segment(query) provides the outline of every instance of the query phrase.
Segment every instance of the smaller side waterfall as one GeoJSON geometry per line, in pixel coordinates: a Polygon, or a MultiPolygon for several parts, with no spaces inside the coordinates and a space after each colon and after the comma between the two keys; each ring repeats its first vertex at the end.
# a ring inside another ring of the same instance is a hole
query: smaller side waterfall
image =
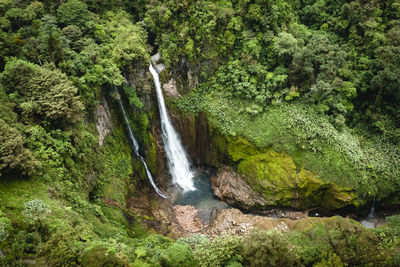
{"type": "Polygon", "coordinates": [[[370,209],[368,216],[368,218],[373,218],[374,216],[375,205],[375,201],[376,201],[374,197],[373,202],[370,209]]]}
{"type": "Polygon", "coordinates": [[[146,163],[144,159],[139,153],[139,146],[137,141],[134,136],[127,117],[124,107],[120,98],[120,95],[117,88],[115,86],[114,88],[117,95],[117,101],[120,109],[123,116],[127,131],[129,139],[130,139],[132,147],[136,156],[140,159],[144,166],[146,173],[147,176],[152,186],[158,195],[159,195],[164,198],[168,198],[157,186],[154,181],[146,163]]]}
{"type": "Polygon", "coordinates": [[[162,137],[168,161],[168,166],[174,183],[185,191],[194,191],[195,189],[193,182],[193,174],[190,168],[190,164],[187,156],[185,150],[184,150],[179,137],[174,128],[170,120],[165,103],[161,88],[161,85],[159,79],[159,74],[150,62],[150,71],[154,79],[154,81],[156,92],[160,115],[161,127],[162,133],[162,137]]]}

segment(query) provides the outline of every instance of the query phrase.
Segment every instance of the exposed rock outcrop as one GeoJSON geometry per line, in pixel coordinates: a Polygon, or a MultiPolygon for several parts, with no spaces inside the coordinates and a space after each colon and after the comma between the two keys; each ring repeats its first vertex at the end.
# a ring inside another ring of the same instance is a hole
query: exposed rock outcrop
{"type": "Polygon", "coordinates": [[[203,225],[203,224],[198,216],[198,212],[193,206],[187,205],[185,206],[177,205],[172,207],[175,213],[176,220],[177,220],[179,225],[186,231],[191,232],[198,232],[205,228],[207,226],[203,225]]]}
{"type": "Polygon", "coordinates": [[[104,98],[102,98],[100,103],[97,108],[95,112],[96,118],[96,127],[99,137],[98,145],[102,147],[104,139],[109,132],[110,134],[112,126],[110,110],[109,110],[107,102],[104,98]]]}
{"type": "Polygon", "coordinates": [[[173,78],[168,81],[168,82],[163,84],[163,89],[168,97],[175,98],[180,98],[181,96],[177,89],[176,85],[176,81],[173,78]]]}
{"type": "Polygon", "coordinates": [[[329,181],[324,181],[316,174],[300,166],[296,166],[293,159],[288,155],[284,153],[279,153],[270,148],[259,149],[245,138],[239,137],[234,138],[230,138],[227,149],[228,156],[233,162],[238,162],[237,171],[247,182],[254,191],[260,194],[267,203],[271,205],[290,207],[298,209],[306,209],[314,207],[321,207],[328,210],[332,210],[341,208],[347,205],[355,204],[355,200],[356,196],[352,189],[339,186],[329,181]]]}
{"type": "Polygon", "coordinates": [[[150,60],[153,66],[159,74],[160,73],[165,69],[165,65],[162,63],[157,63],[159,62],[161,58],[161,54],[159,53],[157,53],[151,57],[150,60]]]}
{"type": "Polygon", "coordinates": [[[262,206],[268,204],[258,193],[254,192],[247,182],[238,174],[232,171],[231,171],[229,167],[223,167],[218,170],[217,175],[211,178],[211,183],[214,194],[217,197],[228,204],[233,206],[234,205],[238,206],[244,209],[250,209],[256,206],[262,206]]]}
{"type": "Polygon", "coordinates": [[[224,233],[243,235],[247,235],[253,227],[266,230],[275,230],[285,232],[309,228],[313,224],[327,220],[327,218],[304,218],[297,220],[293,220],[286,218],[280,218],[280,219],[268,217],[245,214],[237,209],[220,210],[207,232],[211,235],[220,235],[224,233]]]}
{"type": "Polygon", "coordinates": [[[326,210],[333,210],[352,205],[357,206],[357,197],[353,189],[338,185],[317,175],[301,166],[296,166],[292,157],[285,153],[275,151],[271,148],[258,148],[244,137],[223,135],[210,124],[205,113],[201,113],[196,117],[180,113],[176,108],[172,107],[172,118],[193,161],[197,164],[218,167],[223,167],[214,179],[214,191],[215,195],[230,204],[245,209],[257,210],[274,207],[285,207],[303,210],[315,207],[320,207],[326,210]],[[227,172],[223,165],[232,166],[236,170],[227,172]]]}

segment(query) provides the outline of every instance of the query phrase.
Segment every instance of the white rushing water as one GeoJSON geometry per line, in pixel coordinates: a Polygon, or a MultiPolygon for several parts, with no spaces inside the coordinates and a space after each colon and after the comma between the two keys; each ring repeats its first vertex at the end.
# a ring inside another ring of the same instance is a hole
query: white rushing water
{"type": "Polygon", "coordinates": [[[145,168],[146,174],[152,186],[158,195],[159,195],[164,198],[168,198],[167,197],[157,186],[154,181],[146,163],[144,159],[139,153],[139,146],[137,141],[134,136],[131,128],[123,105],[118,91],[116,87],[115,86],[115,90],[118,96],[117,99],[118,104],[122,113],[124,120],[128,133],[129,138],[133,147],[135,155],[140,159],[143,164],[145,168]]]}
{"type": "Polygon", "coordinates": [[[182,189],[185,191],[191,191],[195,190],[193,182],[193,174],[190,168],[190,164],[187,156],[185,151],[182,146],[180,139],[173,126],[169,117],[164,100],[159,79],[158,73],[151,63],[149,68],[152,75],[154,79],[155,86],[160,115],[162,133],[162,137],[168,161],[168,165],[174,184],[178,185],[182,189]]]}

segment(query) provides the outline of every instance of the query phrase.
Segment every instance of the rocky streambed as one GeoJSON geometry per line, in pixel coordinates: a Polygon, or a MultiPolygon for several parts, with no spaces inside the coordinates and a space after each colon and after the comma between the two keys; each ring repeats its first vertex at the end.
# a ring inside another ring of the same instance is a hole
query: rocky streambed
{"type": "MultiPolygon", "coordinates": [[[[305,229],[316,223],[323,222],[330,219],[331,216],[322,217],[316,212],[308,212],[311,210],[297,210],[273,207],[261,210],[250,210],[255,207],[265,207],[265,200],[253,191],[247,183],[236,173],[231,171],[229,167],[221,167],[219,171],[210,177],[206,172],[199,172],[196,177],[196,183],[197,191],[177,194],[172,204],[173,215],[180,229],[182,230],[180,234],[184,236],[194,233],[201,233],[213,236],[228,234],[247,235],[252,228],[258,228],[266,230],[275,230],[285,232],[305,229]]],[[[385,219],[382,215],[377,215],[370,218],[358,218],[355,214],[351,214],[345,217],[359,220],[361,224],[368,228],[377,228],[385,223],[385,219]]]]}

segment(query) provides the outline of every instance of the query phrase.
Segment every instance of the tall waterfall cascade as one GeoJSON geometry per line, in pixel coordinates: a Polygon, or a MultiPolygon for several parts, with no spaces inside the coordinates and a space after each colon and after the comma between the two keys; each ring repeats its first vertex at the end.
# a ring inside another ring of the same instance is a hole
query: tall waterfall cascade
{"type": "Polygon", "coordinates": [[[117,96],[117,101],[120,109],[123,116],[124,122],[125,123],[128,135],[130,141],[135,154],[141,161],[143,163],[146,173],[147,176],[152,186],[158,195],[159,195],[164,198],[168,198],[157,186],[154,181],[150,171],[149,170],[144,158],[143,157],[139,152],[139,145],[135,137],[134,136],[131,128],[122,102],[117,88],[115,86],[114,88],[116,93],[118,97],[117,96]]]}
{"type": "Polygon", "coordinates": [[[155,86],[156,92],[160,115],[162,135],[164,145],[168,162],[168,167],[174,183],[175,184],[185,191],[194,191],[195,189],[193,182],[193,174],[190,167],[190,163],[187,156],[185,151],[181,143],[180,138],[174,128],[169,117],[166,107],[163,95],[161,88],[161,84],[159,80],[159,75],[157,71],[150,62],[149,69],[153,77],[155,86]]]}

